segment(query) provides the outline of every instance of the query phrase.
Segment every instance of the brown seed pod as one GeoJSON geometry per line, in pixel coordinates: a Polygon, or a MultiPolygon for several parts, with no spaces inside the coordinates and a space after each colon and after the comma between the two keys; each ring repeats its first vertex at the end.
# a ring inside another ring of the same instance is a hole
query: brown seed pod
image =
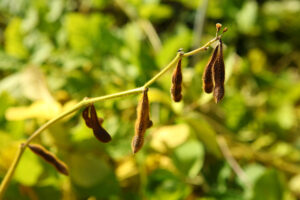
{"type": "Polygon", "coordinates": [[[89,106],[85,108],[82,113],[82,116],[85,121],[87,127],[92,128],[92,124],[91,119],[89,115],[90,106],[89,106]]]}
{"type": "Polygon", "coordinates": [[[144,135],[134,135],[134,137],[132,139],[132,151],[134,154],[138,152],[142,147],[144,143],[144,135]]]}
{"type": "Polygon", "coordinates": [[[147,92],[148,92],[148,88],[146,88],[143,93],[142,99],[141,99],[137,108],[137,118],[135,124],[135,134],[132,140],[131,146],[132,148],[133,153],[136,153],[142,148],[144,139],[144,135],[146,131],[146,129],[152,126],[152,122],[149,118],[149,102],[147,92]]]}
{"type": "Polygon", "coordinates": [[[67,175],[69,174],[68,169],[66,164],[60,160],[54,155],[50,152],[40,145],[34,144],[29,144],[28,146],[31,150],[33,152],[55,167],[57,170],[59,172],[65,175],[67,175]]]}
{"type": "Polygon", "coordinates": [[[172,99],[176,102],[177,102],[181,101],[182,97],[182,93],[181,95],[182,89],[182,78],[181,61],[182,59],[180,58],[178,62],[176,67],[173,72],[172,79],[171,93],[172,99]]]}
{"type": "MultiPolygon", "coordinates": [[[[89,106],[85,108],[82,113],[82,116],[85,121],[87,127],[92,128],[93,128],[92,125],[92,123],[91,118],[89,112],[90,114],[90,106],[89,106]]],[[[104,120],[103,118],[99,117],[98,116],[98,121],[101,126],[104,120]]]]}
{"type": "Polygon", "coordinates": [[[93,103],[90,107],[90,114],[91,124],[93,131],[95,137],[100,141],[104,143],[111,141],[111,137],[106,130],[102,127],[100,122],[99,121],[100,118],[97,117],[97,114],[94,106],[93,103]]]}
{"type": "Polygon", "coordinates": [[[223,58],[223,46],[221,38],[219,44],[219,49],[217,57],[215,63],[213,67],[214,88],[214,94],[213,92],[214,99],[216,103],[220,102],[223,98],[225,93],[224,83],[225,79],[225,66],[223,58]]]}
{"type": "Polygon", "coordinates": [[[213,90],[213,85],[212,70],[213,66],[215,63],[217,57],[219,46],[220,45],[217,45],[213,52],[212,56],[210,57],[209,61],[206,66],[204,71],[202,79],[203,81],[203,90],[207,93],[211,93],[213,90]]]}

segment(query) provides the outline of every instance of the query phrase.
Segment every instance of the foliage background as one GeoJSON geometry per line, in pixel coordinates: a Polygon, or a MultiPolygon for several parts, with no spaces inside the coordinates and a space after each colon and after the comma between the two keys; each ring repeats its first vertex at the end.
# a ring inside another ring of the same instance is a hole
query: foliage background
{"type": "Polygon", "coordinates": [[[300,55],[300,2],[296,0],[261,1],[151,0],[87,0],[83,1],[75,0],[0,0],[0,182],[4,176],[16,152],[19,143],[23,141],[41,125],[86,96],[94,97],[134,88],[140,86],[152,77],[175,56],[177,50],[182,47],[186,51],[200,46],[214,37],[216,23],[220,22],[229,28],[223,39],[225,47],[226,79],[226,98],[218,105],[214,104],[210,95],[203,94],[201,79],[203,69],[210,55],[211,50],[183,60],[184,86],[183,102],[174,104],[171,100],[169,92],[171,71],[150,88],[151,116],[155,126],[148,130],[145,145],[137,155],[132,156],[130,146],[136,114],[137,95],[95,104],[99,115],[105,118],[104,126],[113,137],[112,143],[102,144],[95,140],[90,129],[86,128],[79,112],[50,127],[35,142],[40,143],[67,163],[70,169],[70,176],[66,177],[59,174],[50,166],[27,150],[7,191],[5,199],[160,199],[217,199],[294,200],[300,198],[300,139],[299,135],[300,95],[299,59],[300,55]],[[218,142],[220,138],[225,138],[233,155],[244,171],[244,176],[237,176],[221,153],[218,142]],[[150,42],[149,37],[156,38],[147,22],[152,23],[159,37],[155,44],[150,42]]]}

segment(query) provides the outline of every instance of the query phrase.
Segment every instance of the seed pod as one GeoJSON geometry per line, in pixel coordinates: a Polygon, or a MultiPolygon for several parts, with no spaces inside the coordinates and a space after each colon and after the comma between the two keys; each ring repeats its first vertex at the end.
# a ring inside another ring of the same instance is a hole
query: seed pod
{"type": "Polygon", "coordinates": [[[214,86],[214,94],[213,92],[214,99],[216,103],[221,102],[219,101],[223,99],[225,92],[224,84],[225,78],[225,66],[223,58],[223,46],[222,41],[220,38],[219,49],[218,54],[214,65],[213,68],[214,86]]]}
{"type": "Polygon", "coordinates": [[[104,143],[111,141],[111,137],[108,133],[101,125],[99,122],[95,108],[93,104],[90,106],[91,124],[93,131],[95,137],[100,141],[104,143]]]}
{"type": "Polygon", "coordinates": [[[172,99],[176,102],[177,102],[181,101],[182,97],[181,90],[182,92],[182,78],[181,61],[182,59],[180,58],[178,62],[176,67],[173,72],[172,79],[171,93],[172,99]]]}
{"type": "Polygon", "coordinates": [[[136,153],[142,148],[144,140],[144,135],[146,131],[146,129],[152,126],[152,122],[149,118],[149,102],[147,92],[148,92],[148,88],[146,88],[143,93],[142,99],[141,99],[137,108],[137,118],[135,124],[135,134],[132,140],[131,146],[132,148],[133,153],[136,153]]]}
{"type": "MultiPolygon", "coordinates": [[[[82,113],[82,116],[85,121],[87,127],[92,128],[93,128],[92,126],[91,117],[89,115],[90,110],[90,106],[89,106],[85,108],[82,113]]],[[[98,116],[98,121],[101,126],[104,120],[103,118],[99,117],[98,116]]]]}
{"type": "Polygon", "coordinates": [[[153,123],[152,120],[149,120],[148,123],[147,129],[148,128],[152,127],[153,123]]]}
{"type": "Polygon", "coordinates": [[[33,152],[55,167],[57,170],[59,172],[65,175],[67,175],[69,174],[68,169],[66,164],[60,160],[54,155],[50,152],[40,145],[34,144],[29,144],[28,146],[31,150],[33,152]]]}
{"type": "Polygon", "coordinates": [[[132,150],[134,154],[138,152],[142,147],[144,143],[144,135],[134,135],[134,137],[132,139],[132,150]]]}
{"type": "Polygon", "coordinates": [[[214,50],[212,55],[209,60],[209,61],[206,66],[204,71],[202,79],[203,81],[203,90],[207,93],[211,93],[213,90],[213,85],[212,70],[213,66],[215,63],[217,57],[219,46],[218,44],[214,50]]]}
{"type": "Polygon", "coordinates": [[[89,106],[85,108],[82,113],[82,116],[85,121],[87,127],[92,128],[92,124],[91,119],[89,115],[90,106],[89,106]]]}

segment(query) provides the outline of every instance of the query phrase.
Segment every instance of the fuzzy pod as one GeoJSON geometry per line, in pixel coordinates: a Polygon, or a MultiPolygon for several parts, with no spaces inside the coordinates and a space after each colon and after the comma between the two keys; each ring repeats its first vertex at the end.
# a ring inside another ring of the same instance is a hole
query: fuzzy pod
{"type": "Polygon", "coordinates": [[[58,172],[63,173],[61,174],[67,175],[69,174],[68,169],[66,164],[60,160],[53,154],[40,145],[34,144],[29,144],[28,146],[32,152],[36,154],[37,155],[42,158],[50,164],[54,166],[58,172]]]}
{"type": "Polygon", "coordinates": [[[225,89],[224,85],[225,79],[225,66],[223,56],[223,44],[221,38],[219,44],[219,49],[217,57],[215,63],[213,67],[213,71],[214,87],[214,91],[213,93],[214,99],[216,103],[220,102],[223,98],[225,94],[225,89]]]}
{"type": "Polygon", "coordinates": [[[102,127],[100,122],[99,122],[99,118],[101,120],[102,119],[97,117],[97,114],[94,106],[93,103],[90,107],[90,115],[91,123],[94,135],[98,140],[104,143],[111,141],[111,137],[106,130],[102,127]]]}
{"type": "Polygon", "coordinates": [[[143,146],[144,142],[144,135],[134,135],[134,137],[132,139],[131,148],[132,146],[132,151],[134,154],[138,152],[143,146]]]}
{"type": "Polygon", "coordinates": [[[214,85],[213,84],[212,70],[216,60],[218,53],[219,45],[217,45],[212,54],[205,68],[202,79],[203,83],[203,90],[207,93],[211,93],[213,90],[214,85]]]}
{"type": "Polygon", "coordinates": [[[181,61],[182,59],[180,58],[178,62],[176,67],[173,72],[172,79],[171,93],[172,99],[176,102],[177,102],[181,101],[182,97],[182,78],[181,61]]]}
{"type": "Polygon", "coordinates": [[[132,148],[133,153],[136,153],[142,148],[144,139],[144,135],[146,131],[146,129],[152,126],[152,122],[149,117],[149,103],[148,96],[147,91],[148,93],[148,88],[146,88],[143,93],[143,95],[141,99],[137,108],[137,118],[135,124],[135,134],[132,140],[131,146],[132,148]]]}

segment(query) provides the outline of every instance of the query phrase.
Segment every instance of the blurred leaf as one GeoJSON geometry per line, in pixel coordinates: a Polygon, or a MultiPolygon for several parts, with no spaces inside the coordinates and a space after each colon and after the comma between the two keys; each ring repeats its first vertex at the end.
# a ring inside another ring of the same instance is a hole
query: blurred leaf
{"type": "Polygon", "coordinates": [[[7,71],[20,69],[22,68],[22,64],[15,58],[14,57],[9,55],[5,53],[0,51],[0,70],[7,70],[7,71]]]}
{"type": "Polygon", "coordinates": [[[41,70],[37,67],[33,66],[28,66],[22,73],[22,78],[19,83],[21,85],[24,95],[28,98],[32,100],[39,100],[52,101],[54,100],[47,87],[45,77],[41,70]]]}
{"type": "Polygon", "coordinates": [[[32,8],[30,8],[26,13],[25,19],[22,22],[21,27],[22,31],[24,31],[26,33],[33,29],[38,23],[38,15],[37,10],[36,10],[32,8]]]}
{"type": "Polygon", "coordinates": [[[180,145],[186,141],[189,135],[189,128],[187,125],[183,124],[179,124],[177,125],[169,126],[165,126],[161,127],[152,133],[151,147],[160,152],[165,152],[169,149],[172,149],[180,145]]]}
{"type": "Polygon", "coordinates": [[[131,177],[138,174],[138,170],[135,164],[133,157],[131,157],[126,159],[121,163],[120,163],[116,169],[116,175],[118,178],[118,180],[122,181],[131,177]]]}
{"type": "Polygon", "coordinates": [[[245,33],[249,33],[252,29],[253,31],[254,24],[256,23],[257,13],[258,7],[256,2],[254,1],[246,1],[243,6],[242,8],[236,16],[237,23],[240,30],[245,33]]]}
{"type": "Polygon", "coordinates": [[[203,143],[209,152],[213,153],[215,156],[220,157],[221,155],[218,145],[216,141],[216,134],[214,130],[202,116],[198,114],[194,113],[187,115],[186,117],[185,115],[185,120],[191,127],[195,132],[197,136],[203,143]]]}
{"type": "Polygon", "coordinates": [[[42,166],[41,166],[40,162],[46,162],[44,161],[33,153],[31,151],[27,150],[28,151],[25,151],[20,162],[20,166],[22,166],[23,167],[18,167],[15,173],[14,179],[25,185],[35,185],[37,182],[43,170],[42,166]]]}
{"type": "Polygon", "coordinates": [[[191,1],[181,0],[171,0],[173,1],[177,1],[184,5],[185,6],[191,9],[192,9],[196,10],[199,5],[200,4],[204,1],[202,0],[195,0],[191,1]]]}
{"type": "Polygon", "coordinates": [[[158,21],[167,18],[169,18],[172,14],[172,10],[169,6],[165,5],[153,4],[144,4],[146,5],[142,5],[140,9],[140,13],[141,17],[151,19],[149,20],[158,21]]]}
{"type": "Polygon", "coordinates": [[[110,176],[111,171],[108,165],[102,160],[90,155],[81,156],[77,154],[75,154],[70,157],[70,161],[69,162],[72,167],[71,169],[70,167],[70,175],[73,181],[78,185],[84,187],[90,187],[104,181],[107,177],[108,176],[110,176]]]}
{"type": "Polygon", "coordinates": [[[47,15],[47,19],[49,22],[53,22],[57,20],[58,20],[62,13],[64,8],[64,1],[62,0],[53,0],[49,2],[50,6],[50,10],[48,14],[47,15]]]}
{"type": "Polygon", "coordinates": [[[185,199],[190,191],[191,189],[173,174],[165,170],[156,170],[150,174],[149,180],[147,184],[146,190],[147,194],[147,199],[151,200],[158,199],[166,199],[172,200],[185,199]]]}
{"type": "Polygon", "coordinates": [[[13,56],[17,58],[23,58],[27,57],[28,53],[24,45],[23,44],[23,35],[21,31],[21,19],[17,18],[13,18],[10,22],[5,31],[6,44],[5,45],[5,50],[8,54],[13,56]]]}
{"type": "Polygon", "coordinates": [[[285,189],[281,174],[276,171],[276,170],[271,169],[266,171],[265,171],[257,180],[254,186],[254,193],[252,199],[255,200],[282,200],[283,198],[284,191],[285,189]],[[265,186],[269,187],[268,188],[267,190],[265,186]]]}
{"type": "Polygon", "coordinates": [[[289,184],[290,190],[294,193],[299,196],[300,194],[300,174],[293,176],[290,181],[289,184]]]}
{"type": "Polygon", "coordinates": [[[181,48],[182,48],[185,50],[189,47],[191,39],[192,39],[192,35],[191,31],[184,26],[182,25],[183,26],[179,26],[178,29],[177,33],[167,38],[167,40],[163,42],[163,46],[160,52],[159,52],[157,61],[159,66],[163,66],[167,64],[169,62],[175,57],[177,51],[181,48]]]}
{"type": "Polygon", "coordinates": [[[189,141],[180,146],[175,149],[174,154],[174,162],[178,169],[183,175],[187,175],[189,177],[195,177],[200,171],[202,167],[204,159],[204,149],[202,145],[199,141],[193,140],[189,140],[189,141]]]}
{"type": "Polygon", "coordinates": [[[12,107],[6,110],[6,119],[9,120],[21,120],[34,118],[51,119],[58,115],[59,114],[61,110],[61,106],[59,103],[55,102],[35,101],[37,102],[35,102],[29,106],[12,107]]]}
{"type": "Polygon", "coordinates": [[[153,88],[153,89],[151,88],[148,93],[149,101],[151,102],[155,102],[164,104],[169,106],[171,104],[171,100],[169,94],[167,94],[164,92],[163,92],[160,90],[153,88]]]}
{"type": "Polygon", "coordinates": [[[294,124],[296,119],[295,116],[294,112],[293,107],[291,104],[285,103],[278,108],[277,115],[278,124],[283,128],[286,129],[290,129],[294,124]]]}

